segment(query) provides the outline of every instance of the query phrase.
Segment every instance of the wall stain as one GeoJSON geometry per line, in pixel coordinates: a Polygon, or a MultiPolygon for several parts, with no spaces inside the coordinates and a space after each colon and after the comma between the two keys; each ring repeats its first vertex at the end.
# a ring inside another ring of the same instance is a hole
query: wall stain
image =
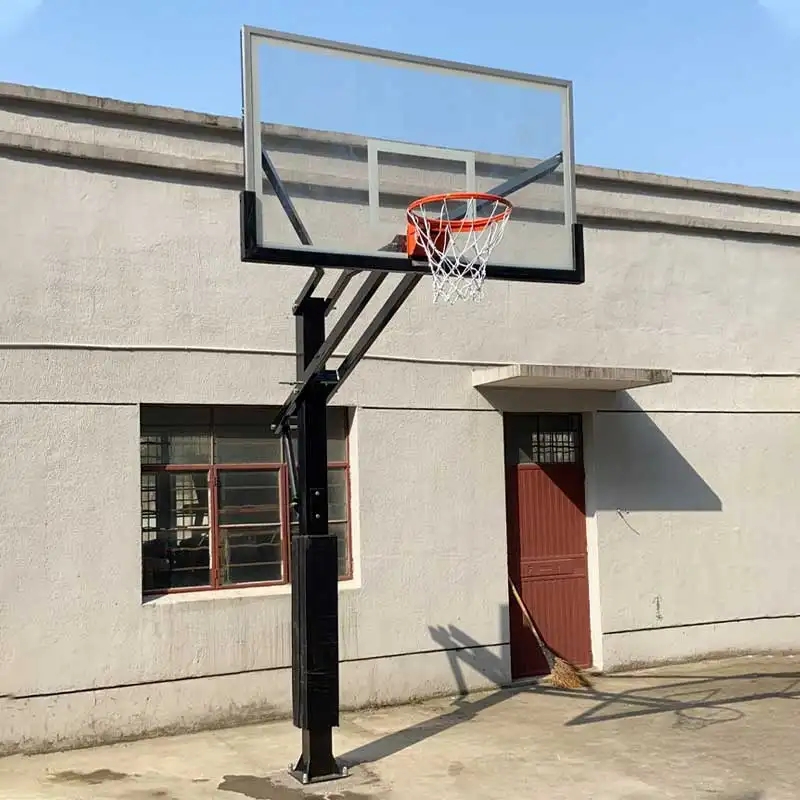
{"type": "Polygon", "coordinates": [[[50,776],[50,780],[59,783],[78,783],[86,785],[96,785],[111,781],[120,781],[132,776],[125,773],[121,773],[106,769],[99,769],[91,772],[65,771],[55,773],[50,776]]]}
{"type": "Polygon", "coordinates": [[[255,800],[299,800],[310,797],[324,797],[328,800],[369,800],[377,796],[346,790],[331,789],[331,784],[322,784],[318,787],[310,787],[285,785],[272,778],[247,775],[225,775],[217,788],[221,791],[233,792],[255,800]]]}
{"type": "Polygon", "coordinates": [[[652,603],[655,605],[655,614],[657,622],[660,623],[663,621],[662,604],[662,600],[660,595],[656,595],[652,603]]]}

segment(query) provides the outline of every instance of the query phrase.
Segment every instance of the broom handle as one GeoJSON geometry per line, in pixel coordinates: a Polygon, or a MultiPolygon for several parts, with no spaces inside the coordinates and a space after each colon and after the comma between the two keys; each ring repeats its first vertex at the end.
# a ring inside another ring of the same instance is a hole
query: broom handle
{"type": "Polygon", "coordinates": [[[515,599],[523,615],[528,626],[536,638],[539,645],[543,650],[552,652],[543,640],[527,608],[509,575],[508,581],[515,599]]]}

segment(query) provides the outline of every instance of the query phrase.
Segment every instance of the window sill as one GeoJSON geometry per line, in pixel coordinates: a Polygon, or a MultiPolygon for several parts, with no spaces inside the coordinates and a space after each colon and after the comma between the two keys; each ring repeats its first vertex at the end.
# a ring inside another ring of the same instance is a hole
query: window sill
{"type": "MultiPolygon", "coordinates": [[[[271,597],[282,597],[291,595],[291,584],[279,584],[277,585],[219,589],[211,589],[177,592],[158,595],[143,595],[142,600],[142,606],[158,606],[178,604],[189,602],[232,600],[246,598],[271,597]]],[[[360,582],[352,578],[339,580],[339,591],[344,592],[356,590],[361,588],[360,582]]]]}

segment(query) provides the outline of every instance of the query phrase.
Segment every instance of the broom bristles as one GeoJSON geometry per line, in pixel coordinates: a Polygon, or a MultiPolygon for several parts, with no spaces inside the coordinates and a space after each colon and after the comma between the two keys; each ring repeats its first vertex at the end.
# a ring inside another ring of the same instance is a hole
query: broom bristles
{"type": "Polygon", "coordinates": [[[549,681],[551,685],[557,688],[572,690],[573,689],[591,688],[592,684],[588,677],[579,669],[560,657],[556,656],[549,677],[549,681]]]}
{"type": "Polygon", "coordinates": [[[514,597],[523,616],[524,623],[532,633],[545,657],[550,668],[549,681],[553,687],[565,689],[572,689],[591,688],[592,684],[586,675],[579,669],[555,653],[547,644],[537,629],[532,617],[510,576],[508,581],[514,597]]]}

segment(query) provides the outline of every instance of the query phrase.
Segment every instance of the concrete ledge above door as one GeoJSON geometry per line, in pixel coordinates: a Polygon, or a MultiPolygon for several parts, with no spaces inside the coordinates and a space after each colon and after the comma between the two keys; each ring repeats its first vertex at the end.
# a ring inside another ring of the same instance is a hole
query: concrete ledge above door
{"type": "Polygon", "coordinates": [[[510,364],[504,366],[472,369],[472,383],[475,388],[513,389],[550,389],[596,391],[621,391],[653,385],[672,382],[672,372],[667,369],[558,365],[510,364]]]}
{"type": "Polygon", "coordinates": [[[502,366],[472,368],[472,385],[496,410],[503,412],[591,412],[603,410],[611,411],[619,407],[620,399],[628,390],[672,382],[672,372],[668,369],[559,365],[511,364],[502,366]]]}

